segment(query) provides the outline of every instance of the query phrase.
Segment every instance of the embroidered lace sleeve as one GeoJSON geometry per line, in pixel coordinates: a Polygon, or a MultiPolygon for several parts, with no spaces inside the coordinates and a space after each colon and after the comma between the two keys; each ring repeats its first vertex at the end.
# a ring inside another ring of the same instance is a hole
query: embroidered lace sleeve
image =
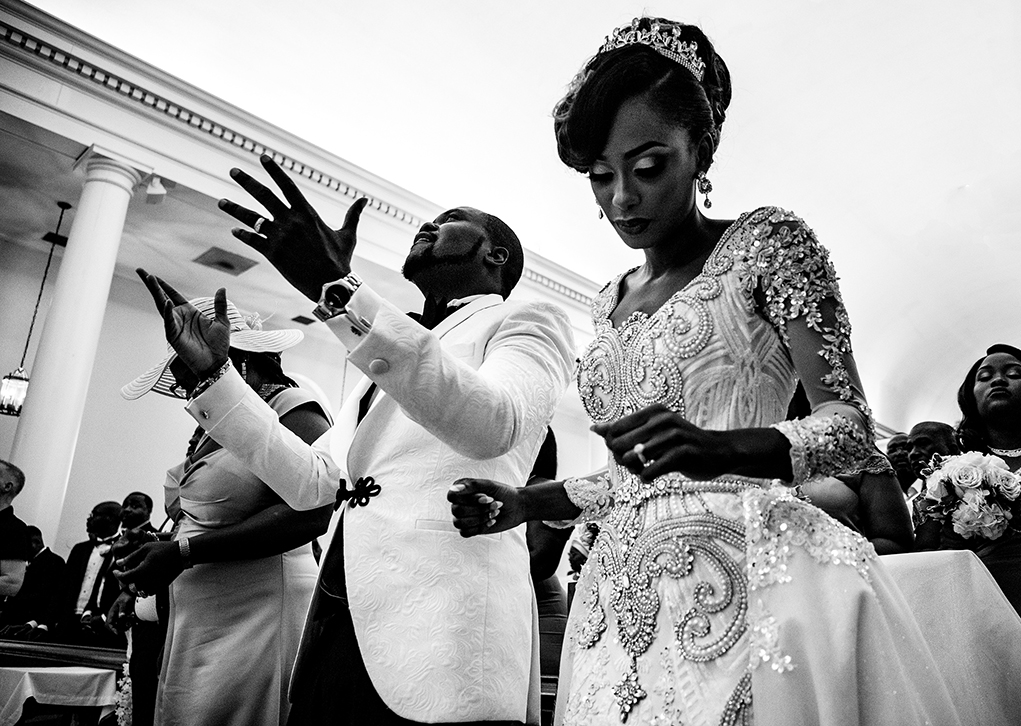
{"type": "Polygon", "coordinates": [[[754,233],[743,255],[744,284],[750,301],[775,328],[789,352],[813,409],[810,418],[775,425],[790,441],[795,485],[813,476],[857,471],[876,467],[873,426],[851,350],[851,325],[839,291],[837,275],[827,252],[810,228],[797,216],[776,208],[764,208],[751,215],[754,233]]]}
{"type": "Polygon", "coordinates": [[[834,414],[830,416],[810,416],[800,420],[779,422],[773,426],[787,438],[791,445],[790,455],[793,473],[793,483],[796,487],[817,476],[826,476],[842,471],[858,469],[859,462],[863,463],[868,455],[869,444],[861,427],[842,415],[834,414]]]}
{"type": "Polygon", "coordinates": [[[612,486],[608,472],[605,470],[589,477],[567,479],[563,482],[565,491],[570,501],[582,511],[577,518],[570,520],[544,521],[547,525],[556,528],[567,528],[583,522],[602,520],[609,512],[613,505],[613,499],[612,486]]]}

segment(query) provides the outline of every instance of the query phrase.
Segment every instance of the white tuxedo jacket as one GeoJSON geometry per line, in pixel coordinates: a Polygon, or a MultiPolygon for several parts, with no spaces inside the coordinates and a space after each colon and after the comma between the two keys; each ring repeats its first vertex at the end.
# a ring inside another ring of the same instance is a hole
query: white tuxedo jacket
{"type": "Polygon", "coordinates": [[[385,703],[400,716],[419,721],[515,720],[538,724],[537,638],[524,528],[464,540],[453,527],[446,491],[460,477],[477,477],[524,485],[547,426],[570,380],[575,360],[572,331],[564,312],[550,304],[506,302],[498,295],[484,295],[454,313],[430,332],[362,286],[348,306],[373,324],[370,333],[360,337],[341,316],[329,324],[349,349],[349,360],[369,377],[353,389],[330,431],[311,447],[280,425],[274,412],[232,371],[188,405],[189,412],[223,446],[244,461],[293,508],[308,509],[335,501],[341,478],[351,487],[359,477],[371,476],[382,490],[363,507],[348,508],[342,516],[347,593],[360,651],[371,680],[385,703]],[[358,404],[372,379],[380,388],[362,424],[356,424],[358,404]]]}

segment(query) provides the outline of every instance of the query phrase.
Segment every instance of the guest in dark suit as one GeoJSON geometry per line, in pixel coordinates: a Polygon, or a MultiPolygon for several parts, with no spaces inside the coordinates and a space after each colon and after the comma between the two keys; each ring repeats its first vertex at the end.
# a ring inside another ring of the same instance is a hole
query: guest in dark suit
{"type": "Polygon", "coordinates": [[[31,525],[26,527],[28,537],[30,558],[27,565],[23,584],[18,594],[7,603],[0,618],[0,638],[26,640],[45,640],[56,624],[59,616],[59,605],[66,588],[66,565],[64,559],[45,546],[40,529],[31,525]]]}
{"type": "Polygon", "coordinates": [[[13,500],[23,489],[25,482],[24,474],[18,467],[0,459],[0,608],[3,607],[5,599],[16,595],[23,583],[28,555],[28,543],[25,523],[14,514],[13,500]]]}
{"type": "Polygon", "coordinates": [[[122,506],[109,500],[96,505],[85,522],[89,539],[75,545],[70,552],[67,562],[68,579],[57,631],[57,640],[68,644],[118,648],[126,646],[125,637],[106,625],[106,615],[121,590],[119,583],[112,573],[112,546],[118,537],[122,506]]]}
{"type": "Polygon", "coordinates": [[[155,532],[156,528],[152,526],[150,521],[154,505],[153,500],[148,494],[141,492],[133,492],[126,496],[121,506],[121,525],[123,530],[136,529],[142,531],[155,532]]]}

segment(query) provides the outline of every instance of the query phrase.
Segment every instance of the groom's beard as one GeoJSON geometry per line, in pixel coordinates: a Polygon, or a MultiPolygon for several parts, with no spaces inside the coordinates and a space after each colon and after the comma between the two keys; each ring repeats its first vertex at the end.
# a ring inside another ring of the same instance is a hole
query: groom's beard
{"type": "Polygon", "coordinates": [[[423,272],[446,266],[462,264],[474,260],[483,243],[483,238],[480,237],[471,249],[463,253],[444,255],[436,255],[432,247],[419,254],[411,255],[405,260],[401,271],[404,278],[414,283],[414,278],[423,272]]]}

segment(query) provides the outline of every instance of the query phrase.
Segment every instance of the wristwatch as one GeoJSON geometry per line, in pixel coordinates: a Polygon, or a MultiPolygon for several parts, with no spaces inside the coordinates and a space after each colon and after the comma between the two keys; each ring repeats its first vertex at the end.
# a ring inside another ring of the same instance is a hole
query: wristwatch
{"type": "Polygon", "coordinates": [[[343,277],[323,285],[321,296],[313,313],[317,319],[324,322],[346,312],[346,306],[355,292],[362,284],[362,280],[355,273],[351,272],[343,277]]]}

